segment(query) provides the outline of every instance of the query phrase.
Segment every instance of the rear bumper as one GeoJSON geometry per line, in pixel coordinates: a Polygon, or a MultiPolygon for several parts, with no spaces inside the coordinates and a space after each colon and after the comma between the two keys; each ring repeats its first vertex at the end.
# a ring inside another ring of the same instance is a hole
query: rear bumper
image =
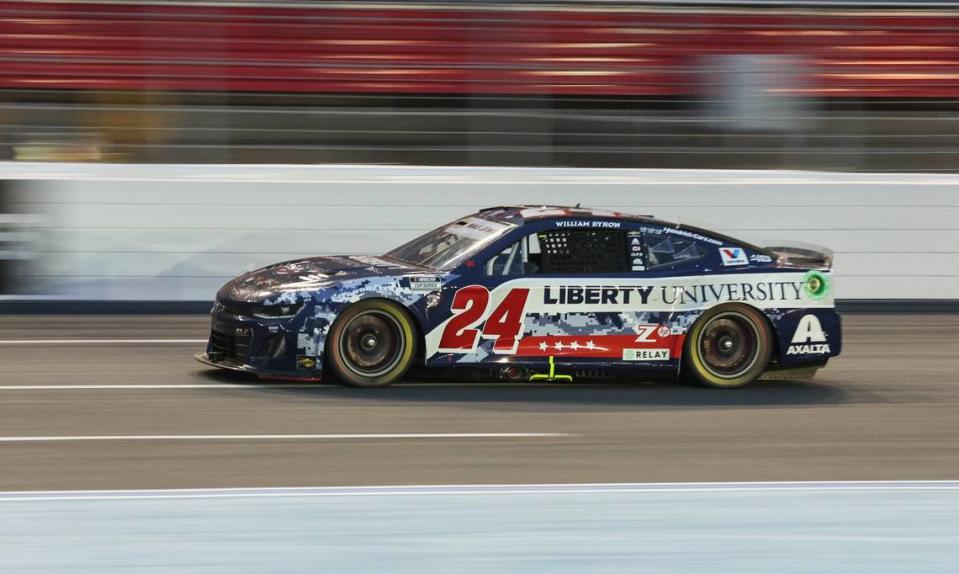
{"type": "Polygon", "coordinates": [[[826,366],[828,359],[824,359],[820,362],[808,363],[790,367],[784,367],[778,366],[767,369],[760,377],[760,380],[787,380],[808,379],[813,378],[820,369],[826,366]]]}
{"type": "Polygon", "coordinates": [[[842,337],[841,318],[834,308],[800,308],[790,310],[781,314],[774,323],[777,331],[778,345],[778,366],[785,367],[814,366],[840,354],[842,349],[842,337]]]}

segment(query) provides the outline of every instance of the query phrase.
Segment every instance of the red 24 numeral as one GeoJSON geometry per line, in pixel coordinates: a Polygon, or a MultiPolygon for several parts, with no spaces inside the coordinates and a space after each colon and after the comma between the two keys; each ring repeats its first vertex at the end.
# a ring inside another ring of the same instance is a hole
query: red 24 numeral
{"type": "Polygon", "coordinates": [[[496,338],[493,349],[496,353],[515,353],[518,344],[518,340],[522,327],[525,306],[529,289],[513,289],[506,296],[502,302],[491,314],[485,324],[482,334],[484,338],[496,338]]]}
{"type": "MultiPolygon", "coordinates": [[[[440,352],[454,352],[471,351],[476,347],[480,330],[475,327],[482,321],[490,302],[490,294],[487,288],[479,285],[472,285],[459,290],[455,293],[451,306],[453,316],[447,323],[442,334],[439,346],[440,352]]],[[[496,339],[493,350],[499,353],[511,353],[515,352],[522,327],[525,305],[529,294],[529,289],[513,289],[491,313],[482,330],[482,337],[496,339]]]]}
{"type": "Polygon", "coordinates": [[[449,352],[453,351],[470,350],[476,346],[480,331],[474,327],[481,322],[489,303],[490,297],[489,291],[485,287],[478,285],[471,285],[458,290],[454,295],[451,307],[453,315],[444,329],[439,346],[439,350],[449,352]]]}

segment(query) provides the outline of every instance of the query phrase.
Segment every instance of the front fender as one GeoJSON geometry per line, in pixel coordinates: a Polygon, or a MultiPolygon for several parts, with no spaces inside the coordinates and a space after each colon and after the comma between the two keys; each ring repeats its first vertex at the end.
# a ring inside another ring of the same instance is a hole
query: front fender
{"type": "Polygon", "coordinates": [[[368,277],[339,283],[317,292],[313,297],[313,308],[298,337],[297,346],[297,353],[315,358],[317,370],[322,370],[326,340],[332,326],[341,313],[349,306],[360,301],[370,299],[383,299],[397,304],[409,312],[421,336],[425,330],[431,301],[439,299],[440,290],[418,290],[411,286],[410,277],[368,277]]]}

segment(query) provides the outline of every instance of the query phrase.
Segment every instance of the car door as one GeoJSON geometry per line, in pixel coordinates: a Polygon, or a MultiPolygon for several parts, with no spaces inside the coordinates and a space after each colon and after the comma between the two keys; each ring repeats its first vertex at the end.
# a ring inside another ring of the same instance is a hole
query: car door
{"type": "Polygon", "coordinates": [[[427,335],[427,356],[430,364],[468,363],[544,363],[551,356],[559,363],[600,363],[658,368],[675,368],[679,363],[684,335],[695,313],[674,313],[675,275],[700,271],[712,250],[680,230],[645,223],[590,219],[578,220],[565,219],[528,224],[490,247],[487,252],[468,262],[441,306],[450,310],[450,318],[427,335]]]}
{"type": "Polygon", "coordinates": [[[515,337],[507,340],[499,339],[491,349],[491,356],[502,358],[508,356],[515,362],[542,361],[552,356],[557,363],[619,363],[626,357],[633,361],[660,364],[669,353],[626,350],[646,348],[654,340],[659,326],[643,320],[641,308],[652,291],[635,280],[633,273],[646,269],[641,233],[618,222],[588,220],[581,222],[558,221],[525,234],[489,258],[484,265],[484,273],[491,287],[490,313],[483,328],[483,335],[518,332],[515,337]],[[512,315],[514,321],[521,301],[521,328],[505,329],[506,319],[512,315]]]}

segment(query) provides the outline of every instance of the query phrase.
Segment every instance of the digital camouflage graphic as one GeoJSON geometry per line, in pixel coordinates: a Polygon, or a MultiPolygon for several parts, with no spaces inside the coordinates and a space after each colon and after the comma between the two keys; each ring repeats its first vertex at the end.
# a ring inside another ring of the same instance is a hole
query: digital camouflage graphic
{"type": "Polygon", "coordinates": [[[358,377],[379,377],[404,353],[424,367],[468,367],[484,369],[493,377],[510,366],[524,378],[547,369],[551,359],[559,371],[580,369],[641,370],[676,374],[697,357],[704,373],[714,373],[717,386],[727,386],[721,381],[738,381],[747,365],[751,377],[766,370],[821,365],[840,352],[841,336],[829,281],[831,254],[824,249],[789,247],[759,248],[718,234],[638,216],[577,208],[516,206],[484,210],[433,231],[381,257],[318,257],[276,264],[235,278],[218,292],[212,315],[212,330],[207,352],[197,358],[209,364],[270,377],[317,379],[325,374],[332,355],[358,377]],[[331,344],[331,333],[346,312],[350,322],[331,344]],[[352,307],[382,305],[352,318],[352,307]],[[687,341],[699,323],[705,322],[693,341],[687,341]]]}

